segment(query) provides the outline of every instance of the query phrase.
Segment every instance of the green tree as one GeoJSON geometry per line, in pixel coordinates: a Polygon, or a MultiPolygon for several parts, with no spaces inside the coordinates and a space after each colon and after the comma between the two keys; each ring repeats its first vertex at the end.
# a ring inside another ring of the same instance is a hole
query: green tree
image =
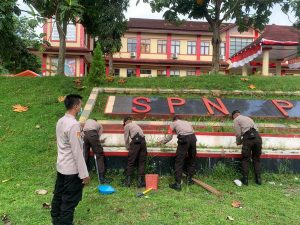
{"type": "Polygon", "coordinates": [[[127,28],[127,21],[125,17],[124,12],[128,9],[129,0],[117,0],[119,1],[111,0],[81,0],[80,3],[84,6],[85,10],[82,19],[81,23],[86,27],[88,33],[97,38],[101,46],[103,53],[108,57],[109,61],[109,73],[112,74],[114,73],[113,66],[113,54],[120,51],[122,46],[121,42],[121,38],[124,34],[127,28]]]}
{"type": "Polygon", "coordinates": [[[34,29],[37,24],[32,22],[34,21],[24,17],[20,17],[21,10],[16,6],[16,0],[5,0],[0,2],[0,35],[1,39],[0,46],[0,67],[4,68],[5,72],[17,73],[24,70],[29,69],[34,71],[39,72],[41,66],[38,57],[30,53],[27,49],[29,47],[37,46],[41,43],[39,38],[35,33],[34,29]]]}
{"type": "MultiPolygon", "coordinates": [[[[149,3],[153,11],[162,12],[160,11],[166,10],[164,14],[164,18],[169,21],[175,21],[180,22],[179,16],[181,15],[186,17],[189,19],[205,19],[209,24],[213,34],[212,41],[213,48],[212,69],[212,73],[219,73],[219,50],[221,41],[220,34],[221,23],[230,19],[234,20],[239,27],[239,31],[244,31],[251,27],[262,30],[269,20],[268,19],[272,12],[272,7],[276,4],[283,1],[281,0],[226,0],[228,1],[220,0],[142,0],[145,2],[149,3]]],[[[137,1],[139,4],[140,0],[137,1]]]]}
{"type": "Polygon", "coordinates": [[[81,16],[83,12],[83,8],[78,2],[78,0],[24,0],[27,4],[34,7],[39,13],[41,17],[47,18],[51,18],[55,19],[56,25],[58,32],[60,41],[59,48],[58,65],[57,70],[57,74],[64,75],[65,56],[66,50],[66,45],[67,25],[70,23],[76,23],[81,16]]]}
{"type": "Polygon", "coordinates": [[[93,58],[90,70],[88,76],[88,82],[95,84],[99,84],[102,77],[103,79],[105,72],[105,65],[103,57],[103,52],[101,51],[101,47],[99,43],[97,43],[96,47],[93,52],[93,58]]]}

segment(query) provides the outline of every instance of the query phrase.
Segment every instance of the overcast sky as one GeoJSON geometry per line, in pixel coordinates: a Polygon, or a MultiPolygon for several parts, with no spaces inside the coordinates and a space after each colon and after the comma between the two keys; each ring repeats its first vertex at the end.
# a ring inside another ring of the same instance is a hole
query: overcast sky
{"type": "MultiPolygon", "coordinates": [[[[138,0],[130,0],[130,6],[126,14],[127,19],[132,18],[145,18],[162,19],[163,13],[152,13],[149,4],[141,3],[137,6],[136,5],[136,1],[138,0]]],[[[269,24],[286,25],[293,25],[291,24],[296,21],[294,15],[290,15],[289,17],[283,13],[282,12],[280,8],[281,7],[275,7],[273,10],[273,14],[271,15],[269,24]]],[[[24,4],[22,0],[18,0],[18,3],[22,9],[28,9],[28,7],[24,4]]]]}

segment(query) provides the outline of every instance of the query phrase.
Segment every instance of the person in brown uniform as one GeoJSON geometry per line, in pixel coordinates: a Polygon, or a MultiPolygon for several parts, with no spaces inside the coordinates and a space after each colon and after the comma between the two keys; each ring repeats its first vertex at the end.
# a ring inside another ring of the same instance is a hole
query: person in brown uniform
{"type": "Polygon", "coordinates": [[[101,144],[101,142],[105,142],[104,141],[100,141],[100,137],[103,132],[103,126],[99,123],[98,123],[96,119],[89,119],[85,121],[83,129],[84,135],[84,150],[85,160],[87,164],[88,162],[88,157],[90,149],[92,148],[93,153],[96,155],[97,165],[96,167],[98,171],[99,179],[100,183],[102,184],[111,182],[111,179],[109,179],[105,178],[105,160],[103,148],[101,144]]]}
{"type": "Polygon", "coordinates": [[[51,205],[51,216],[53,225],[69,225],[73,224],[73,218],[75,209],[82,197],[82,193],[84,185],[89,183],[90,179],[86,164],[84,159],[80,126],[79,122],[75,118],[77,114],[81,111],[82,97],[78,95],[67,95],[64,101],[65,106],[67,110],[66,114],[58,120],[56,127],[57,151],[57,164],[56,162],[57,175],[53,199],[51,205]]]}
{"type": "Polygon", "coordinates": [[[182,175],[184,164],[186,164],[187,170],[187,181],[188,185],[192,185],[194,183],[192,178],[195,173],[196,165],[196,144],[197,140],[192,126],[190,122],[182,120],[180,120],[178,116],[174,116],[173,121],[170,125],[168,130],[168,134],[163,140],[158,142],[158,144],[165,144],[172,140],[173,136],[173,131],[175,131],[178,139],[177,143],[178,143],[176,154],[175,163],[175,183],[169,185],[169,187],[178,191],[181,191],[181,185],[182,175]]]}
{"type": "Polygon", "coordinates": [[[126,177],[123,183],[124,186],[129,187],[130,187],[132,181],[132,177],[134,169],[135,164],[137,163],[138,167],[138,188],[145,187],[145,167],[147,151],[146,143],[145,138],[143,131],[140,126],[139,126],[132,121],[132,117],[125,117],[123,121],[124,131],[124,139],[126,148],[129,152],[128,153],[128,159],[126,171],[127,176],[126,177]]]}
{"type": "Polygon", "coordinates": [[[255,175],[255,181],[258,185],[262,185],[261,176],[261,170],[260,159],[262,147],[262,139],[258,132],[258,128],[252,119],[246,116],[241,115],[240,110],[233,110],[232,115],[234,125],[234,129],[236,137],[236,145],[242,145],[242,176],[243,176],[241,180],[244,185],[248,185],[248,174],[249,170],[248,166],[251,156],[253,163],[255,175]]]}

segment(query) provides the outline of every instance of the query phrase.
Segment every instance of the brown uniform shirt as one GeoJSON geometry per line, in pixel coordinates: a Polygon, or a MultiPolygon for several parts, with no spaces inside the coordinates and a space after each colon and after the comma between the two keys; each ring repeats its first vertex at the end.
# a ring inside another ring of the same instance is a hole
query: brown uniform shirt
{"type": "Polygon", "coordinates": [[[245,132],[246,132],[251,128],[255,128],[258,132],[258,130],[257,126],[251,118],[246,116],[240,115],[233,120],[234,124],[234,129],[236,137],[237,143],[239,143],[241,142],[241,138],[245,132]]]}
{"type": "Polygon", "coordinates": [[[168,132],[168,135],[161,141],[165,144],[172,140],[173,136],[173,131],[175,131],[177,135],[189,135],[194,133],[193,127],[192,126],[190,122],[182,120],[177,120],[173,122],[170,125],[168,132]]]}
{"type": "Polygon", "coordinates": [[[138,132],[140,136],[144,137],[144,135],[143,131],[140,126],[139,126],[136,124],[132,122],[131,122],[126,125],[125,124],[124,131],[124,137],[125,145],[127,150],[129,149],[130,141],[138,132]]]}
{"type": "Polygon", "coordinates": [[[58,120],[56,127],[57,149],[57,162],[56,166],[58,172],[62,174],[67,175],[79,174],[78,176],[82,179],[88,177],[89,175],[84,158],[83,153],[83,143],[82,141],[79,122],[75,118],[75,117],[69,114],[65,114],[62,118],[58,120]]]}

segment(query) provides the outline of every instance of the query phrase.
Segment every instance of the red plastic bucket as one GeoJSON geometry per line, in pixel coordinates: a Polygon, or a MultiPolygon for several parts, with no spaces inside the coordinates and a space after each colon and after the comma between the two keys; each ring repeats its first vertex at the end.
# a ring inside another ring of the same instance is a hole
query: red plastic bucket
{"type": "Polygon", "coordinates": [[[145,177],[146,185],[146,189],[152,188],[153,190],[157,190],[158,188],[158,174],[146,174],[145,177]]]}

